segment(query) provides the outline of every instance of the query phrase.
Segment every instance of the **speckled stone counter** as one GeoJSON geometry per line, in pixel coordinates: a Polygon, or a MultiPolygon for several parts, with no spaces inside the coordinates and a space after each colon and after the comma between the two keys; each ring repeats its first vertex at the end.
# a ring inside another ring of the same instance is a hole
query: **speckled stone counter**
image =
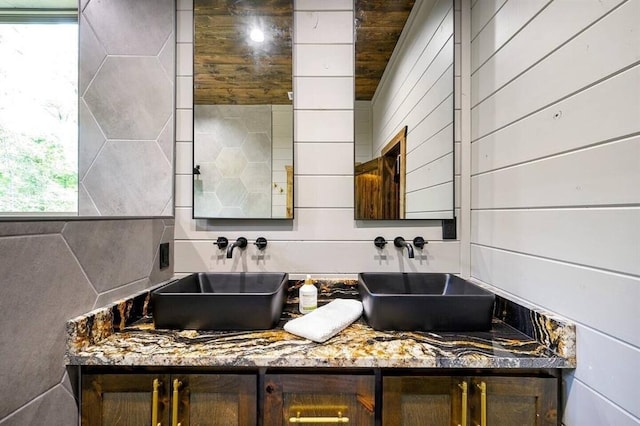
{"type": "MultiPolygon", "coordinates": [[[[67,322],[68,341],[66,359],[68,365],[228,367],[272,367],[295,368],[318,367],[375,368],[513,368],[540,369],[575,368],[575,329],[573,325],[513,303],[497,296],[492,329],[487,332],[457,333],[409,332],[389,332],[375,331],[361,318],[327,342],[320,344],[290,334],[282,329],[285,322],[297,316],[297,289],[301,283],[293,282],[289,290],[289,297],[279,325],[273,330],[244,332],[220,332],[164,330],[154,329],[149,303],[149,290],[67,322]]],[[[356,281],[341,280],[320,282],[319,304],[326,303],[334,298],[357,298],[356,281]]]]}

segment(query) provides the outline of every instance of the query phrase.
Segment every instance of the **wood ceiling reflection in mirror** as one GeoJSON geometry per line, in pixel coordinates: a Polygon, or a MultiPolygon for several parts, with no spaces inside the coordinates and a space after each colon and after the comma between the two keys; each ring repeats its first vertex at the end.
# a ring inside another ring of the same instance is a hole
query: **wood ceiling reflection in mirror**
{"type": "Polygon", "coordinates": [[[414,4],[416,0],[399,0],[395,1],[383,0],[355,0],[356,35],[355,52],[355,84],[356,100],[371,100],[373,96],[414,4]]]}
{"type": "Polygon", "coordinates": [[[293,0],[288,0],[195,0],[194,7],[194,103],[212,105],[235,105],[292,104],[287,94],[292,91],[292,28],[293,0]],[[260,42],[251,39],[250,34],[256,27],[264,32],[264,41],[260,42]]]}

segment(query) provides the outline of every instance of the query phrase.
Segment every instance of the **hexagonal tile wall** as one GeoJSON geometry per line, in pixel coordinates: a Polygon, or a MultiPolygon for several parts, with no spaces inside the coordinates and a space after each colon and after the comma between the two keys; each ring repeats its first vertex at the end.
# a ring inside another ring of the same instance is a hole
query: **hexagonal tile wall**
{"type": "Polygon", "coordinates": [[[84,99],[108,139],[147,140],[155,140],[160,134],[169,118],[173,113],[173,97],[172,90],[167,90],[171,83],[157,58],[153,57],[108,57],[87,89],[84,99]]]}
{"type": "Polygon", "coordinates": [[[167,207],[173,192],[173,180],[169,180],[167,187],[156,184],[158,177],[172,169],[174,144],[174,102],[176,9],[174,0],[83,0],[79,18],[80,36],[80,51],[79,92],[86,108],[79,116],[80,144],[79,161],[81,182],[86,190],[79,202],[79,211],[86,215],[157,216],[173,211],[167,207]],[[125,141],[146,144],[151,141],[157,144],[165,161],[150,161],[145,157],[138,158],[138,171],[132,171],[130,158],[110,157],[110,161],[123,160],[124,162],[105,165],[100,153],[103,145],[106,149],[105,139],[109,141],[125,141]],[[120,199],[116,205],[108,206],[114,201],[113,194],[126,186],[143,189],[137,198],[120,199]],[[99,183],[95,180],[97,175],[107,178],[99,183]],[[110,177],[105,171],[107,166],[113,169],[110,177]],[[137,181],[122,181],[125,174],[127,179],[140,179],[137,181]],[[102,162],[101,170],[91,170],[102,162]]]}
{"type": "Polygon", "coordinates": [[[140,55],[155,56],[159,54],[167,39],[172,32],[174,21],[173,9],[175,8],[173,0],[112,0],[108,1],[90,0],[84,9],[83,16],[92,24],[108,55],[140,55]]]}
{"type": "Polygon", "coordinates": [[[90,194],[97,208],[102,215],[111,216],[126,215],[137,216],[144,216],[146,212],[162,212],[171,196],[172,176],[172,167],[155,141],[107,141],[82,183],[90,194]],[[154,164],[152,168],[145,167],[148,164],[154,164]]]}

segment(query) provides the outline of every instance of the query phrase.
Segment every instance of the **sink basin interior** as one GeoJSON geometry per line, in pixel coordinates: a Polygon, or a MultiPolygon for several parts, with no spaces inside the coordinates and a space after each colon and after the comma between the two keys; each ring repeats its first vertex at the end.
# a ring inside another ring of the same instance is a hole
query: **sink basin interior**
{"type": "Polygon", "coordinates": [[[431,331],[478,331],[490,329],[495,296],[490,292],[459,277],[450,274],[432,273],[361,273],[358,277],[358,288],[363,303],[365,318],[371,327],[377,330],[393,330],[410,331],[414,330],[431,331]]]}
{"type": "Polygon", "coordinates": [[[156,328],[211,330],[259,330],[272,328],[278,323],[287,295],[288,274],[284,273],[195,273],[164,285],[152,292],[153,317],[156,328]]]}

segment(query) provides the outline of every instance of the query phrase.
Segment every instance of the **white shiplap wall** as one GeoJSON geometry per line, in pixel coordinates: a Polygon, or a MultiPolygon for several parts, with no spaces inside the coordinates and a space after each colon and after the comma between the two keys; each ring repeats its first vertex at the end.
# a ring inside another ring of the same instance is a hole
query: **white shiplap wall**
{"type": "Polygon", "coordinates": [[[476,1],[471,12],[471,277],[492,285],[514,297],[572,319],[577,323],[577,370],[566,375],[566,404],[563,422],[567,425],[640,425],[640,179],[640,0],[476,1]]]}
{"type": "Polygon", "coordinates": [[[295,0],[294,57],[294,127],[295,219],[291,221],[207,221],[191,219],[191,191],[192,113],[191,108],[192,62],[192,1],[178,0],[178,56],[176,172],[175,270],[177,274],[198,271],[287,271],[294,277],[309,273],[319,276],[353,274],[363,271],[432,271],[458,273],[460,269],[460,247],[458,241],[442,241],[441,221],[379,222],[361,222],[353,220],[354,114],[353,81],[354,68],[353,57],[353,2],[349,0],[316,1],[295,0]],[[231,240],[243,235],[251,241],[260,236],[266,237],[270,244],[262,256],[252,244],[243,252],[235,251],[233,259],[227,259],[212,243],[219,236],[225,236],[231,240]],[[374,247],[373,240],[378,234],[392,241],[397,235],[410,239],[421,235],[430,242],[421,254],[416,250],[416,259],[410,259],[391,244],[381,253],[374,247]]]}

